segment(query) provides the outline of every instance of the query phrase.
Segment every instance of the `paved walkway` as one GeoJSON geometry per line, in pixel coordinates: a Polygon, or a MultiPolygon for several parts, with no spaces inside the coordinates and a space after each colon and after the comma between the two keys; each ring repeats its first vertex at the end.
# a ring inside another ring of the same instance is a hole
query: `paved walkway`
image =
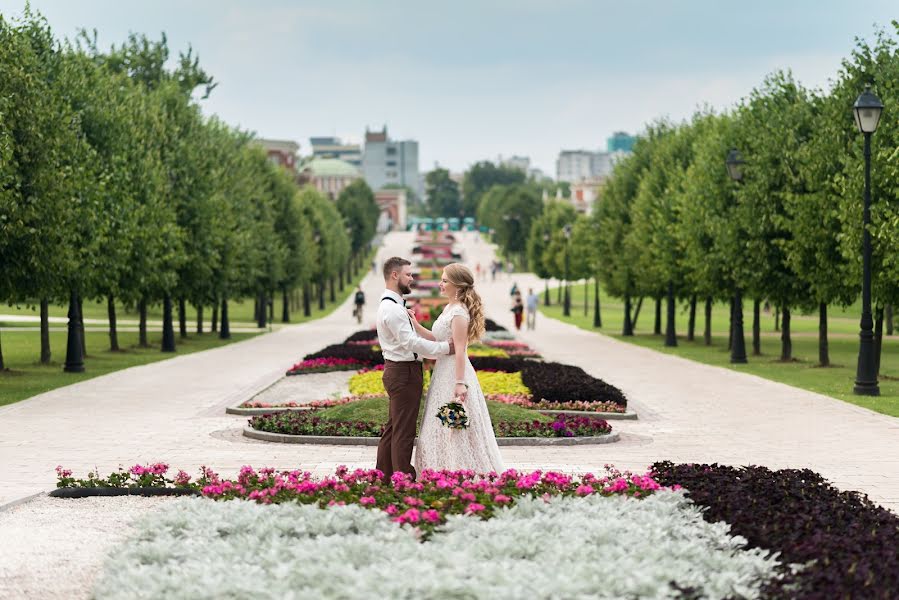
{"type": "MultiPolygon", "coordinates": [[[[542,448],[502,448],[508,466],[525,469],[599,470],[606,463],[641,470],[654,461],[703,462],[813,468],[844,489],[860,489],[882,504],[899,511],[899,419],[873,413],[837,400],[729,370],[696,363],[581,330],[540,315],[535,332],[522,332],[521,338],[538,348],[547,359],[574,364],[624,389],[641,420],[613,423],[623,440],[613,445],[542,448]]],[[[161,460],[192,471],[204,463],[224,473],[234,473],[244,464],[329,472],[338,465],[373,466],[375,452],[373,447],[293,446],[248,441],[238,434],[246,418],[224,415],[224,407],[249,394],[305,354],[342,339],[359,328],[352,319],[349,300],[329,317],[221,348],[117,372],[57,390],[0,409],[0,505],[54,486],[54,467],[59,463],[81,474],[96,467],[104,474],[119,465],[161,460]]],[[[492,318],[511,328],[508,291],[513,280],[523,289],[543,287],[532,275],[501,276],[478,284],[492,318]]],[[[399,233],[388,236],[377,260],[410,252],[412,234],[399,233]]],[[[488,245],[465,235],[467,262],[486,266],[493,254],[488,245]]],[[[369,300],[366,315],[369,324],[383,282],[371,274],[362,282],[369,300]]]]}

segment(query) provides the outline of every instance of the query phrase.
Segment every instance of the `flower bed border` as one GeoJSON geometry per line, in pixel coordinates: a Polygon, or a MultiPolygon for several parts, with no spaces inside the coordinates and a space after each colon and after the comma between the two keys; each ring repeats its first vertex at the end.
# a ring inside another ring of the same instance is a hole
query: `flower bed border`
{"type": "MultiPolygon", "coordinates": [[[[243,429],[243,436],[258,440],[277,443],[356,446],[360,445],[375,446],[379,443],[381,437],[324,436],[298,435],[267,432],[256,430],[247,425],[243,429]]],[[[613,443],[619,441],[619,434],[617,430],[601,436],[563,437],[528,437],[496,438],[498,446],[553,446],[592,445],[613,443]]]]}
{"type": "Polygon", "coordinates": [[[105,487],[97,487],[57,488],[48,493],[50,497],[74,499],[89,497],[124,496],[141,496],[145,497],[160,496],[201,496],[200,492],[194,489],[182,488],[155,487],[129,487],[125,488],[105,487]]]}

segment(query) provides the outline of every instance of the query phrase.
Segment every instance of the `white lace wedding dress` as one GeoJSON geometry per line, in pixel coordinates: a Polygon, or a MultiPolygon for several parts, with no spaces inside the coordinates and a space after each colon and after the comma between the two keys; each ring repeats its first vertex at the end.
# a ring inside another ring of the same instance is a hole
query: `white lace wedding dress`
{"type": "MultiPolygon", "coordinates": [[[[464,405],[469,421],[469,427],[465,429],[453,429],[442,426],[436,415],[440,406],[454,401],[455,375],[455,355],[445,355],[438,358],[432,373],[415,453],[415,469],[419,474],[425,469],[472,470],[477,473],[502,472],[504,468],[487,408],[486,402],[474,369],[466,356],[464,381],[468,384],[468,393],[464,405]]],[[[451,323],[453,318],[470,319],[466,307],[453,304],[446,307],[433,325],[432,332],[438,341],[448,341],[451,337],[451,323]]]]}

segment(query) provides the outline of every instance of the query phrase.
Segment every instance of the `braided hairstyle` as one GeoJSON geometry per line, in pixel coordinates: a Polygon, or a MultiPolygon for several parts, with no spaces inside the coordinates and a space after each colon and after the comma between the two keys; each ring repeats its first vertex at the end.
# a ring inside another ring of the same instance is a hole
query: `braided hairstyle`
{"type": "Polygon", "coordinates": [[[485,332],[485,318],[482,299],[474,288],[474,277],[471,271],[464,265],[460,263],[453,263],[444,267],[444,274],[449,282],[458,289],[457,299],[469,311],[468,339],[469,343],[478,342],[485,332]]]}

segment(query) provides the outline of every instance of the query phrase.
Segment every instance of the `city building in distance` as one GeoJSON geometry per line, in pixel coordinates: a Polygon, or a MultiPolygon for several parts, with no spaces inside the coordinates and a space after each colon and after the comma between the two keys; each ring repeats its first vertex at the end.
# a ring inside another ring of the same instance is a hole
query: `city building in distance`
{"type": "Polygon", "coordinates": [[[420,177],[418,155],[418,142],[413,140],[397,141],[389,139],[386,126],[381,131],[372,131],[366,130],[364,148],[362,159],[362,172],[366,181],[373,190],[379,190],[391,184],[410,188],[420,197],[424,197],[424,192],[420,177]]]}

